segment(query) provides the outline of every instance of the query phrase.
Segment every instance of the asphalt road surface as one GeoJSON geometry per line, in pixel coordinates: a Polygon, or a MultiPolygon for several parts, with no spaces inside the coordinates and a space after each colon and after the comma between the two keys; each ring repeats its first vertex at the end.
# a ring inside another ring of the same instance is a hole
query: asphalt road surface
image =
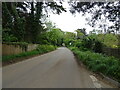
{"type": "Polygon", "coordinates": [[[85,69],[77,63],[73,54],[70,50],[64,47],[61,47],[54,51],[50,52],[49,53],[34,57],[24,61],[19,62],[15,64],[10,65],[3,67],[3,74],[2,87],[5,88],[110,88],[111,86],[105,83],[98,80],[85,69]]]}

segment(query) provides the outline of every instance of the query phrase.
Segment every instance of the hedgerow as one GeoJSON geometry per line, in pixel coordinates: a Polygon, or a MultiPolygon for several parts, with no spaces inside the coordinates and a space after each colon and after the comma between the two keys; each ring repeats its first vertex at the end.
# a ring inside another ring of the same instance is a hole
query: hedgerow
{"type": "Polygon", "coordinates": [[[107,56],[99,53],[95,53],[90,51],[81,51],[76,47],[71,47],[70,49],[77,55],[78,59],[82,61],[87,67],[89,69],[93,71],[94,72],[101,73],[120,82],[120,60],[112,56],[107,56]]]}

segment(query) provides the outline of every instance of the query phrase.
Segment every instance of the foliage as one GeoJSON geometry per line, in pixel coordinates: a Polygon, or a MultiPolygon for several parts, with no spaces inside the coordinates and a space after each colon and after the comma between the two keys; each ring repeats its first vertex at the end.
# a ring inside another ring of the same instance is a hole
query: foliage
{"type": "Polygon", "coordinates": [[[82,29],[78,29],[76,30],[77,34],[77,39],[83,39],[85,37],[86,33],[86,29],[84,28],[82,29]]]}
{"type": "Polygon", "coordinates": [[[75,40],[74,44],[72,45],[74,46],[79,48],[79,49],[84,51],[89,50],[96,51],[94,52],[101,53],[102,52],[102,48],[103,44],[97,39],[97,35],[91,35],[89,36],[85,36],[84,38],[75,40]]]}
{"type": "Polygon", "coordinates": [[[76,29],[77,35],[77,41],[76,39],[74,43],[76,43],[72,46],[78,47],[80,50],[87,51],[85,50],[90,50],[100,53],[102,52],[102,46],[103,46],[102,42],[100,42],[97,38],[98,36],[96,34],[86,35],[85,29],[78,29],[77,31],[76,29]]]}
{"type": "MultiPolygon", "coordinates": [[[[69,3],[71,7],[70,9],[71,13],[82,12],[84,16],[86,14],[87,16],[87,14],[91,15],[91,18],[88,17],[87,20],[88,20],[88,24],[92,26],[93,27],[98,25],[96,24],[98,20],[99,20],[103,21],[103,17],[112,22],[113,22],[113,25],[109,28],[112,28],[114,32],[118,32],[120,30],[119,26],[120,28],[120,15],[119,17],[120,13],[120,8],[119,10],[120,5],[120,1],[110,2],[82,2],[72,1],[74,2],[69,2],[69,3]]],[[[108,27],[108,24],[102,23],[100,24],[99,22],[99,27],[101,28],[105,28],[103,29],[105,33],[106,31],[107,33],[106,26],[108,27]]]]}
{"type": "Polygon", "coordinates": [[[62,32],[59,28],[56,28],[52,29],[48,31],[41,34],[41,36],[39,36],[39,40],[38,40],[40,44],[50,44],[54,45],[61,46],[63,42],[63,34],[64,36],[63,30],[62,32]]]}
{"type": "Polygon", "coordinates": [[[117,35],[118,41],[118,48],[120,48],[120,35],[117,35]]]}
{"type": "Polygon", "coordinates": [[[12,30],[8,28],[5,29],[2,29],[2,38],[3,42],[17,42],[18,40],[19,39],[12,34],[12,30]]]}
{"type": "Polygon", "coordinates": [[[98,36],[97,34],[97,39],[105,45],[105,46],[113,48],[117,48],[118,47],[119,39],[117,35],[113,34],[99,34],[98,36]]]}
{"type": "Polygon", "coordinates": [[[79,39],[75,40],[74,40],[73,44],[71,45],[79,48],[82,47],[82,40],[79,39]]]}
{"type": "Polygon", "coordinates": [[[55,23],[54,23],[50,21],[47,21],[45,18],[44,23],[45,25],[47,30],[49,31],[55,28],[56,28],[55,23]]]}
{"type": "Polygon", "coordinates": [[[86,47],[86,49],[94,51],[100,53],[102,52],[102,48],[104,47],[115,48],[119,48],[119,42],[120,38],[119,40],[119,35],[111,34],[93,34],[89,35],[84,37],[84,38],[76,40],[75,41],[73,46],[80,48],[81,51],[83,48],[83,51],[86,47]]]}
{"type": "Polygon", "coordinates": [[[49,32],[48,31],[48,36],[50,43],[51,41],[53,45],[61,46],[63,41],[63,32],[59,29],[54,29],[49,32]]]}
{"type": "Polygon", "coordinates": [[[95,72],[98,72],[103,73],[103,74],[108,76],[120,82],[120,78],[119,78],[120,76],[120,72],[119,74],[120,70],[120,66],[119,68],[120,64],[120,61],[117,59],[113,57],[110,57],[100,54],[88,51],[82,52],[84,51],[80,51],[77,47],[70,47],[70,48],[77,56],[89,69],[95,72]]]}
{"type": "Polygon", "coordinates": [[[87,37],[82,40],[82,44],[84,48],[92,49],[94,39],[91,39],[87,37]]]}
{"type": "Polygon", "coordinates": [[[57,14],[59,14],[63,11],[66,11],[63,7],[61,3],[62,3],[61,1],[60,4],[59,4],[55,2],[46,2],[48,1],[40,2],[30,2],[24,1],[26,2],[2,2],[2,22],[3,20],[2,25],[4,30],[5,29],[9,29],[9,31],[5,31],[5,33],[3,29],[3,39],[3,40],[7,42],[8,41],[12,42],[16,41],[23,42],[38,43],[38,39],[40,34],[45,31],[46,31],[43,26],[43,22],[42,24],[41,19],[43,15],[43,9],[45,12],[49,12],[47,11],[51,10],[57,14]]]}
{"type": "Polygon", "coordinates": [[[20,3],[11,3],[5,2],[7,3],[2,3],[3,7],[2,5],[2,12],[3,16],[2,14],[3,18],[2,16],[3,22],[2,21],[3,29],[4,29],[8,28],[12,30],[11,32],[6,32],[10,35],[11,34],[16,37],[18,37],[16,38],[20,41],[23,39],[24,35],[24,17],[22,17],[20,18],[19,14],[16,8],[16,6],[17,8],[20,3]]]}
{"type": "Polygon", "coordinates": [[[99,41],[95,41],[93,48],[93,52],[94,51],[97,53],[101,53],[102,51],[103,44],[99,41]]]}
{"type": "Polygon", "coordinates": [[[64,46],[69,46],[73,45],[76,37],[75,33],[69,32],[64,32],[63,43],[66,45],[64,46]]]}
{"type": "Polygon", "coordinates": [[[8,33],[4,33],[3,36],[2,40],[4,41],[2,42],[14,42],[18,41],[17,37],[16,37],[11,34],[10,36],[8,33]]]}
{"type": "Polygon", "coordinates": [[[65,40],[63,41],[66,47],[70,46],[74,43],[74,39],[65,38],[67,39],[63,39],[65,40]]]}
{"type": "Polygon", "coordinates": [[[40,52],[38,53],[44,53],[55,50],[57,47],[52,45],[39,45],[36,50],[40,52]]]}
{"type": "Polygon", "coordinates": [[[75,39],[76,36],[75,33],[69,32],[64,32],[64,38],[75,39]]]}

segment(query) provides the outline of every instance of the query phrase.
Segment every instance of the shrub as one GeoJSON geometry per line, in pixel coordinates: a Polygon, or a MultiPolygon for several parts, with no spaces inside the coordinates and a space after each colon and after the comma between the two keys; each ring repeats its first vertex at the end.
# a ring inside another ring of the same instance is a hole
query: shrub
{"type": "Polygon", "coordinates": [[[45,53],[56,49],[56,46],[50,45],[39,45],[36,50],[40,52],[41,53],[45,53]]]}
{"type": "Polygon", "coordinates": [[[81,40],[74,40],[73,46],[80,48],[82,45],[82,44],[81,40]]]}
{"type": "Polygon", "coordinates": [[[99,41],[95,41],[94,43],[93,50],[94,52],[101,53],[102,51],[102,43],[99,41]]]}
{"type": "Polygon", "coordinates": [[[75,47],[71,47],[70,49],[74,52],[81,61],[91,70],[95,72],[98,72],[103,73],[103,74],[113,78],[114,79],[120,82],[120,63],[119,59],[115,58],[112,56],[113,57],[103,55],[98,53],[96,53],[89,51],[84,51],[84,52],[79,50],[79,49],[75,47]]]}
{"type": "Polygon", "coordinates": [[[2,38],[4,42],[15,42],[19,40],[14,36],[12,35],[7,35],[9,34],[8,33],[4,34],[4,36],[2,38]]]}
{"type": "Polygon", "coordinates": [[[83,47],[88,49],[92,49],[93,41],[92,39],[88,38],[84,38],[82,41],[82,45],[83,47]]]}

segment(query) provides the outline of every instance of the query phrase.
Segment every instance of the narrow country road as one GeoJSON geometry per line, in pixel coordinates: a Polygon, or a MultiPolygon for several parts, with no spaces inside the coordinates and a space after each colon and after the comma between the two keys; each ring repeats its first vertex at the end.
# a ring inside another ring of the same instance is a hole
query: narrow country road
{"type": "Polygon", "coordinates": [[[108,85],[96,80],[96,78],[89,74],[90,73],[79,65],[77,63],[72,52],[68,49],[64,47],[61,47],[56,50],[46,54],[31,58],[32,59],[27,60],[14,64],[3,67],[3,82],[2,84],[3,88],[100,88],[105,87],[109,88],[112,87],[108,85]]]}

